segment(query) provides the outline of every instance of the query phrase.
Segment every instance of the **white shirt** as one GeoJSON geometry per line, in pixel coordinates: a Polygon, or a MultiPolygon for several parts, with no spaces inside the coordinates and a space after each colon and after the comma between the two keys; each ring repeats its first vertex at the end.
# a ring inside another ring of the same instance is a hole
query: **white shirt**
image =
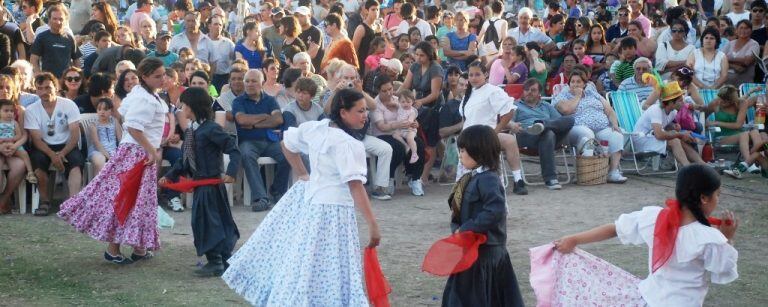
{"type": "Polygon", "coordinates": [[[730,18],[733,24],[736,25],[739,21],[744,20],[749,20],[750,16],[750,11],[746,10],[743,10],[745,11],[741,13],[731,12],[725,15],[729,18],[730,18]]]}
{"type": "MultiPolygon", "coordinates": [[[[433,35],[430,24],[424,20],[419,18],[415,26],[417,28],[420,30],[422,40],[426,40],[426,36],[433,35]]],[[[397,29],[397,35],[404,34],[408,34],[408,30],[412,27],[411,26],[408,21],[404,20],[403,19],[397,29]]]]}
{"type": "Polygon", "coordinates": [[[365,184],[367,176],[366,154],[364,144],[340,129],[329,126],[330,120],[326,119],[321,121],[308,121],[296,128],[292,127],[285,131],[283,142],[286,148],[292,152],[305,154],[309,156],[311,170],[310,174],[309,187],[305,192],[305,199],[311,199],[311,204],[334,204],[350,206],[355,206],[347,182],[358,180],[365,184]]]}
{"type": "MultiPolygon", "coordinates": [[[[694,45],[697,43],[697,32],[692,26],[691,21],[685,21],[688,23],[689,31],[687,35],[685,40],[687,44],[694,45]]],[[[664,42],[668,42],[672,40],[672,36],[671,31],[669,27],[668,27],[662,31],[658,37],[658,43],[664,42]]]]}
{"type": "Polygon", "coordinates": [[[497,116],[504,115],[517,108],[514,104],[514,98],[509,97],[503,89],[497,86],[487,83],[479,88],[473,89],[471,95],[466,103],[459,106],[459,111],[464,119],[463,129],[475,125],[485,125],[495,129],[497,122],[497,116]]]}
{"type": "MultiPolygon", "coordinates": [[[[200,33],[197,46],[197,50],[192,50],[195,54],[197,59],[210,64],[211,59],[212,47],[212,42],[208,36],[202,33],[200,33]]],[[[174,36],[173,37],[169,45],[169,49],[173,52],[178,54],[180,49],[185,47],[192,49],[189,39],[184,31],[174,36]]]]}
{"type": "Polygon", "coordinates": [[[235,57],[235,50],[234,52],[235,45],[229,38],[219,36],[219,40],[210,40],[211,51],[210,54],[210,62],[215,68],[213,74],[226,75],[231,71],[231,67],[235,57]]]}
{"type": "Polygon", "coordinates": [[[643,112],[641,116],[638,120],[634,128],[634,132],[648,135],[653,131],[652,124],[661,124],[662,129],[674,120],[677,112],[677,110],[673,110],[668,114],[663,110],[660,103],[656,103],[651,106],[643,112]]]}
{"type": "Polygon", "coordinates": [[[529,27],[528,31],[524,33],[520,31],[520,27],[519,27],[508,30],[507,35],[513,37],[517,41],[517,45],[520,46],[524,45],[528,42],[534,42],[542,44],[548,44],[552,42],[552,39],[540,30],[535,28],[529,27]]]}
{"type": "Polygon", "coordinates": [[[28,106],[25,112],[24,122],[24,128],[30,130],[39,130],[42,140],[49,145],[58,145],[65,144],[69,139],[70,135],[69,124],[77,123],[80,119],[80,115],[78,107],[73,101],[63,97],[56,97],[56,104],[51,116],[48,114],[43,106],[42,102],[39,101],[28,106]],[[53,128],[54,133],[52,136],[48,134],[49,128],[53,128]]]}
{"type": "Polygon", "coordinates": [[[652,206],[627,214],[622,214],[615,222],[617,236],[623,244],[639,245],[644,244],[648,246],[648,261],[649,275],[639,283],[638,288],[644,300],[651,306],[676,306],[681,307],[692,306],[702,306],[708,289],[708,281],[706,277],[706,272],[710,272],[709,281],[718,284],[726,284],[738,279],[737,267],[738,253],[727,241],[726,237],[717,229],[695,222],[680,227],[675,242],[674,250],[668,261],[655,272],[651,273],[654,232],[657,217],[662,207],[652,206]]]}
{"type": "Polygon", "coordinates": [[[127,143],[141,145],[128,132],[128,128],[131,128],[142,131],[149,142],[155,148],[159,148],[160,146],[167,114],[169,111],[167,104],[161,100],[159,96],[150,93],[141,86],[134,86],[122,103],[118,111],[122,115],[124,120],[123,127],[123,137],[120,144],[127,143]]]}
{"type": "MultiPolygon", "coordinates": [[[[217,98],[216,102],[227,112],[232,112],[232,104],[234,100],[237,96],[230,90],[224,92],[217,98]]],[[[236,127],[234,121],[228,121],[224,129],[231,134],[236,134],[236,127]]]]}

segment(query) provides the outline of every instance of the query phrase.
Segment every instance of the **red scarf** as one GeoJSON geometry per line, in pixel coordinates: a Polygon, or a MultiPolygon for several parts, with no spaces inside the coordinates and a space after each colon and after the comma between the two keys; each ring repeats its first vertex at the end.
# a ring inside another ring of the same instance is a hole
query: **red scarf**
{"type": "MultiPolygon", "coordinates": [[[[654,272],[664,265],[670,258],[674,249],[677,235],[681,223],[682,215],[678,201],[674,199],[668,199],[666,202],[667,207],[661,211],[657,217],[654,232],[653,250],[652,259],[652,272],[654,272]]],[[[728,220],[723,221],[713,217],[708,217],[708,220],[711,225],[719,226],[723,224],[727,225],[731,225],[732,221],[728,220]]]]}
{"type": "Polygon", "coordinates": [[[196,187],[210,185],[217,185],[223,183],[223,180],[219,178],[215,178],[195,180],[191,180],[185,177],[181,176],[178,182],[175,183],[167,182],[161,185],[164,188],[170,189],[178,192],[185,193],[192,192],[196,187]]]}
{"type": "Polygon", "coordinates": [[[141,187],[141,183],[145,166],[144,160],[141,160],[129,169],[118,176],[120,183],[120,188],[115,199],[114,210],[115,214],[120,225],[124,225],[128,216],[134,207],[141,187]]]}

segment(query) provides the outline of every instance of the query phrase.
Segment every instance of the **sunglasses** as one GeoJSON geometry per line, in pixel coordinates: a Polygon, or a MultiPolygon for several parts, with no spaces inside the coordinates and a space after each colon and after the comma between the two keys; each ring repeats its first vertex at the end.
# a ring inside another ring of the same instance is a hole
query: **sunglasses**
{"type": "Polygon", "coordinates": [[[75,77],[65,77],[65,81],[70,82],[79,82],[81,81],[81,77],[77,76],[75,77]]]}
{"type": "Polygon", "coordinates": [[[762,9],[752,9],[752,12],[755,13],[762,13],[765,11],[762,9]]]}
{"type": "Polygon", "coordinates": [[[677,70],[677,71],[684,75],[692,75],[694,71],[691,69],[687,67],[682,67],[677,70]]]}
{"type": "Polygon", "coordinates": [[[53,120],[49,120],[47,123],[47,135],[49,136],[53,136],[55,132],[54,133],[55,123],[53,120]]]}
{"type": "Polygon", "coordinates": [[[618,15],[618,16],[622,17],[626,17],[630,14],[626,13],[621,13],[619,14],[618,15]]]}
{"type": "Polygon", "coordinates": [[[683,33],[685,32],[684,29],[678,29],[674,28],[669,31],[672,33],[683,33]]]}

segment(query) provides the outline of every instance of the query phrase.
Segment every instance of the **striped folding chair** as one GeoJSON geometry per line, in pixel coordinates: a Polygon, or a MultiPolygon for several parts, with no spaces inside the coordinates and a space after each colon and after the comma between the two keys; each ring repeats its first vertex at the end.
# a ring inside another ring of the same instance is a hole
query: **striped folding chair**
{"type": "Polygon", "coordinates": [[[677,172],[677,165],[675,161],[675,168],[673,171],[663,172],[658,171],[658,167],[660,163],[660,155],[655,152],[640,152],[636,151],[632,136],[642,136],[642,134],[635,132],[634,129],[636,123],[642,114],[639,101],[635,93],[626,91],[615,91],[606,93],[606,97],[613,107],[616,113],[619,125],[625,138],[625,153],[629,152],[631,156],[633,168],[628,170],[641,175],[647,175],[673,173],[677,172]],[[647,171],[649,162],[651,165],[651,170],[647,171]],[[642,161],[648,157],[652,158],[644,162],[642,161]]]}

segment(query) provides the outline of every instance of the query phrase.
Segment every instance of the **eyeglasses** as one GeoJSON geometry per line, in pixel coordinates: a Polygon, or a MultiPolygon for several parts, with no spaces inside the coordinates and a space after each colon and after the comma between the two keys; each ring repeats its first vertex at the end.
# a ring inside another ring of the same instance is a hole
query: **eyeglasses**
{"type": "Polygon", "coordinates": [[[70,82],[79,82],[81,81],[81,77],[77,76],[73,77],[65,77],[65,81],[70,82]]]}
{"type": "Polygon", "coordinates": [[[628,15],[628,13],[619,13],[618,16],[621,17],[627,17],[628,15]]]}

